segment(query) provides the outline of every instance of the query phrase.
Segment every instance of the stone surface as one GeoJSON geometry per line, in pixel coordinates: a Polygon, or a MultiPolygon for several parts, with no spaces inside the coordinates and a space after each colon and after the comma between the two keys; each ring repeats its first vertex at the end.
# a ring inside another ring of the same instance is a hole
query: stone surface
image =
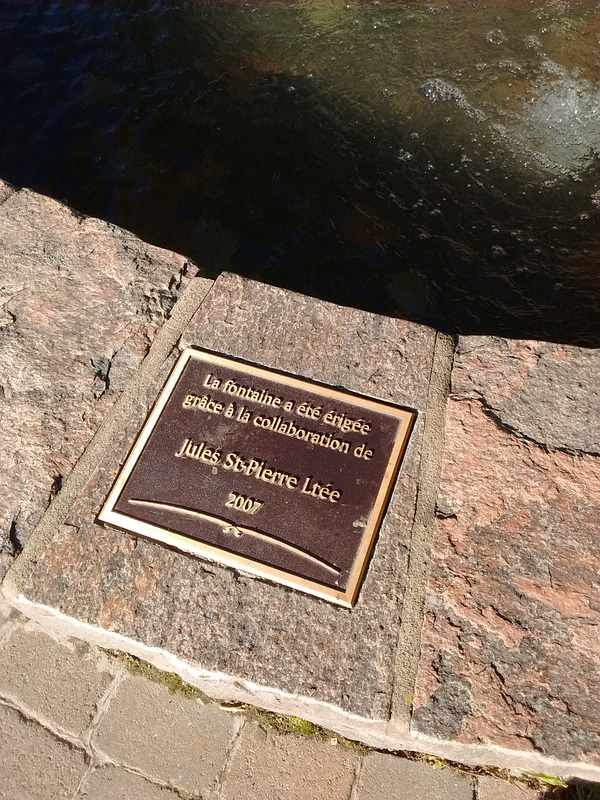
{"type": "Polygon", "coordinates": [[[121,798],[125,800],[180,800],[181,796],[168,788],[150,782],[141,776],[117,767],[108,765],[101,768],[93,770],[76,796],[75,800],[117,800],[121,798]]]}
{"type": "Polygon", "coordinates": [[[25,720],[16,710],[0,704],[0,799],[5,800],[47,800],[51,798],[71,800],[87,768],[84,752],[58,739],[35,722],[25,720]]]}
{"type": "Polygon", "coordinates": [[[478,399],[501,427],[519,437],[527,439],[551,450],[563,450],[573,453],[600,454],[600,357],[597,350],[565,346],[536,341],[509,340],[491,337],[462,337],[457,350],[452,379],[452,390],[454,395],[478,399]]]}
{"type": "Polygon", "coordinates": [[[529,788],[521,783],[510,783],[487,776],[479,776],[477,779],[477,791],[476,800],[542,800],[545,794],[543,790],[529,788]]]}
{"type": "Polygon", "coordinates": [[[22,628],[16,628],[8,640],[0,648],[0,697],[10,700],[42,717],[50,719],[62,729],[72,734],[79,735],[89,726],[99,700],[103,696],[111,682],[111,675],[93,661],[82,658],[74,651],[58,643],[44,633],[28,631],[22,628]]]}
{"type": "Polygon", "coordinates": [[[473,779],[450,769],[435,769],[427,764],[408,760],[380,753],[372,752],[364,758],[356,793],[356,800],[420,800],[473,800],[473,779]]]}
{"type": "Polygon", "coordinates": [[[415,694],[413,730],[436,738],[536,752],[567,761],[600,765],[600,460],[597,456],[599,352],[537,342],[517,342],[481,337],[462,338],[456,356],[446,430],[446,446],[439,500],[421,664],[415,694]]]}
{"type": "Polygon", "coordinates": [[[292,735],[272,735],[253,722],[244,727],[229,766],[221,791],[221,800],[319,800],[345,800],[349,797],[359,759],[358,753],[344,746],[325,743],[320,739],[292,735]]]}
{"type": "Polygon", "coordinates": [[[140,677],[128,677],[119,687],[108,709],[99,722],[92,744],[116,763],[140,770],[147,776],[195,795],[200,795],[212,789],[224,765],[228,748],[236,733],[240,723],[238,717],[224,712],[216,706],[169,691],[166,687],[152,683],[140,677]]]}
{"type": "Polygon", "coordinates": [[[0,498],[0,579],[15,552],[19,550],[116,399],[146,354],[156,332],[194,267],[182,257],[146,244],[131,234],[101,220],[82,217],[60,203],[26,190],[14,191],[0,182],[0,266],[0,451],[0,480],[4,489],[0,498]]]}
{"type": "MultiPolygon", "coordinates": [[[[70,617],[172,654],[206,676],[232,675],[238,695],[251,701],[256,686],[334,706],[369,719],[387,720],[394,675],[393,666],[417,487],[422,419],[417,421],[358,601],[352,612],[218,565],[197,560],[92,522],[145,415],[142,407],[110,449],[89,484],[22,590],[28,601],[55,608],[70,617]]],[[[421,410],[425,409],[435,334],[428,328],[318,301],[229,275],[219,278],[198,311],[180,346],[191,343],[421,410]]],[[[151,403],[166,374],[163,369],[147,399],[151,403]]]]}

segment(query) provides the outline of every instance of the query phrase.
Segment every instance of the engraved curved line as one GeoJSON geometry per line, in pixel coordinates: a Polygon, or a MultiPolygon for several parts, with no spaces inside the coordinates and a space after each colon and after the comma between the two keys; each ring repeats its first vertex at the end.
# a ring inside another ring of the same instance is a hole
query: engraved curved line
{"type": "Polygon", "coordinates": [[[225,519],[184,507],[160,502],[135,499],[128,499],[127,503],[167,509],[177,513],[199,518],[223,526],[223,533],[232,533],[236,536],[247,534],[269,542],[303,557],[336,574],[340,574],[341,570],[325,561],[295,546],[280,540],[270,535],[242,526],[238,526],[225,519]]]}

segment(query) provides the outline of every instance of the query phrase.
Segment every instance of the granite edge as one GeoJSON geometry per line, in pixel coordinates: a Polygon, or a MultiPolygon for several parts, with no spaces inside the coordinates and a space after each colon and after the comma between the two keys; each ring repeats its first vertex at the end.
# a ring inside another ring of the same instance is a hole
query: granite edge
{"type": "Polygon", "coordinates": [[[126,422],[140,398],[151,383],[161,366],[176,346],[183,331],[211,289],[214,282],[205,278],[198,277],[193,279],[174,307],[170,317],[158,332],[147,355],[130,383],[119,397],[64,483],[62,488],[31,534],[23,550],[9,569],[0,588],[5,598],[11,603],[19,595],[35,568],[38,559],[64,521],[72,506],[90,478],[117,430],[126,422]]]}

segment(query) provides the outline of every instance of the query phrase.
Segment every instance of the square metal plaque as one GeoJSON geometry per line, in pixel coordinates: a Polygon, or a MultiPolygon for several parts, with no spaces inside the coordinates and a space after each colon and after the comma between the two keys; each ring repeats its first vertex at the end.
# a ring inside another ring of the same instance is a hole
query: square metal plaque
{"type": "Polygon", "coordinates": [[[354,604],[415,417],[412,411],[189,347],[182,353],[136,441],[99,516],[100,520],[188,552],[258,575],[350,608],[354,604]]]}

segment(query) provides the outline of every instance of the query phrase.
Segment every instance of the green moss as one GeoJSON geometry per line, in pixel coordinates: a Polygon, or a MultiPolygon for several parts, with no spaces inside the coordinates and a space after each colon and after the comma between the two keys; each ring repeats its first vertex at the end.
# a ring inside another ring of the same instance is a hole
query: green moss
{"type": "MultiPolygon", "coordinates": [[[[337,743],[350,747],[361,749],[366,752],[367,748],[299,717],[279,715],[253,706],[241,703],[225,703],[221,704],[222,708],[229,710],[238,710],[264,727],[274,729],[279,732],[324,739],[334,739],[337,743]]],[[[130,674],[145,678],[168,688],[171,692],[195,699],[200,699],[207,703],[215,702],[201,691],[182,680],[178,674],[162,671],[149,663],[130,654],[116,650],[107,650],[109,655],[124,665],[130,674]]]]}
{"type": "Polygon", "coordinates": [[[423,754],[419,760],[423,761],[427,763],[434,769],[452,768],[449,762],[442,758],[436,756],[423,754]]]}
{"type": "Polygon", "coordinates": [[[189,698],[201,700],[206,703],[214,702],[200,690],[183,681],[180,676],[175,673],[163,671],[155,667],[149,663],[130,654],[115,650],[108,650],[109,655],[121,662],[132,675],[143,677],[168,688],[171,692],[184,695],[189,698]]]}
{"type": "Polygon", "coordinates": [[[568,788],[568,785],[561,779],[547,774],[526,772],[524,774],[529,778],[539,783],[543,787],[554,787],[564,789],[568,788]]]}
{"type": "Polygon", "coordinates": [[[535,788],[545,790],[544,797],[553,798],[557,800],[600,800],[600,784],[581,781],[568,784],[561,779],[547,774],[525,772],[525,775],[529,784],[535,788]]]}
{"type": "Polygon", "coordinates": [[[313,737],[323,740],[328,740],[366,754],[370,749],[359,743],[348,739],[336,733],[296,716],[289,716],[281,715],[251,706],[247,705],[241,707],[248,718],[267,728],[273,729],[280,733],[300,735],[306,737],[313,737]]]}
{"type": "Polygon", "coordinates": [[[281,732],[298,734],[307,737],[317,737],[321,738],[325,736],[325,730],[316,725],[299,717],[293,716],[282,716],[263,711],[263,716],[267,722],[281,732]]]}

